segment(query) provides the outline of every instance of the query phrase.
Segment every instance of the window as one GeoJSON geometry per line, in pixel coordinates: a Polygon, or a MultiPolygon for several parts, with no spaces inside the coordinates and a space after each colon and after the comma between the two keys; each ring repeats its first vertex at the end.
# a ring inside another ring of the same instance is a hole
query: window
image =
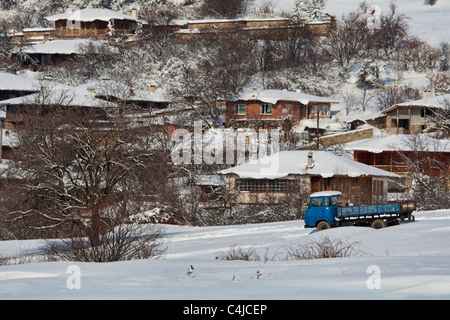
{"type": "Polygon", "coordinates": [[[236,187],[238,191],[243,192],[251,192],[255,193],[270,192],[286,192],[294,190],[296,181],[292,180],[282,179],[238,179],[236,182],[236,187]]]}
{"type": "Polygon", "coordinates": [[[244,104],[237,104],[235,105],[234,114],[237,115],[246,115],[246,105],[244,104]]]}
{"type": "Polygon", "coordinates": [[[310,207],[322,207],[322,198],[312,198],[311,201],[310,207]]]}
{"type": "Polygon", "coordinates": [[[267,114],[272,114],[272,105],[270,104],[261,104],[261,113],[262,115],[267,114]]]}
{"type": "Polygon", "coordinates": [[[331,199],[329,197],[325,197],[327,198],[324,198],[324,206],[326,207],[330,207],[331,203],[331,199]]]}
{"type": "Polygon", "coordinates": [[[327,116],[328,114],[328,106],[324,105],[322,107],[322,116],[327,116]]]}
{"type": "Polygon", "coordinates": [[[320,107],[322,106],[318,105],[314,105],[314,114],[315,116],[319,115],[320,107]]]}

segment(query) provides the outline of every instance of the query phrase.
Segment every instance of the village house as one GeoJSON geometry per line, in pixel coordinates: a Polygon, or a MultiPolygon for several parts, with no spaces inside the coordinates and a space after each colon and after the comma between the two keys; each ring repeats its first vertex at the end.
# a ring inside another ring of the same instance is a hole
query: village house
{"type": "Polygon", "coordinates": [[[27,65],[39,65],[54,64],[54,65],[65,62],[71,59],[77,58],[83,54],[83,49],[91,45],[95,48],[103,45],[107,45],[106,42],[90,40],[88,39],[59,39],[57,40],[53,40],[42,43],[36,43],[24,48],[23,52],[28,56],[28,60],[24,62],[27,65]]]}
{"type": "MultiPolygon", "coordinates": [[[[450,94],[443,95],[412,101],[396,104],[382,112],[382,113],[386,115],[386,132],[390,134],[414,134],[439,130],[436,124],[436,113],[445,108],[449,108],[450,104],[450,94]]],[[[450,119],[447,119],[446,125],[450,126],[450,119]]]]}
{"type": "Polygon", "coordinates": [[[391,187],[398,192],[408,192],[412,182],[410,174],[415,170],[420,169],[424,175],[435,177],[439,177],[450,174],[450,140],[442,139],[436,139],[430,136],[424,134],[414,135],[408,135],[401,134],[397,135],[388,135],[375,137],[347,143],[344,149],[353,154],[353,160],[379,169],[398,174],[401,178],[401,185],[393,184],[391,187]]]}
{"type": "Polygon", "coordinates": [[[31,28],[25,29],[20,33],[14,33],[14,37],[24,40],[34,42],[44,42],[54,39],[83,39],[87,38],[96,39],[105,39],[112,36],[121,36],[128,37],[135,34],[138,22],[136,10],[132,10],[131,15],[127,15],[110,9],[102,8],[89,8],[79,9],[75,7],[69,7],[65,13],[53,15],[45,17],[46,20],[54,23],[54,27],[46,28],[31,28]]]}
{"type": "Polygon", "coordinates": [[[38,92],[30,95],[0,101],[0,107],[5,109],[6,113],[6,117],[5,121],[7,126],[13,131],[17,132],[30,115],[30,111],[39,110],[43,114],[51,113],[54,107],[64,107],[68,109],[76,109],[80,111],[94,111],[100,119],[107,119],[107,113],[105,109],[105,104],[103,100],[90,96],[87,92],[75,87],[49,82],[42,82],[38,92]]]}
{"type": "Polygon", "coordinates": [[[18,129],[23,123],[28,116],[28,110],[39,107],[43,109],[43,112],[48,112],[53,106],[59,106],[76,109],[83,111],[93,111],[99,119],[107,120],[113,114],[121,114],[125,115],[127,119],[133,120],[152,117],[154,116],[153,112],[165,109],[170,104],[170,100],[163,94],[156,91],[156,87],[152,85],[148,90],[137,89],[116,81],[106,81],[94,81],[74,87],[51,82],[43,82],[37,93],[21,97],[0,101],[0,107],[5,108],[6,114],[6,123],[13,131],[18,129]]]}
{"type": "Polygon", "coordinates": [[[218,173],[225,177],[227,191],[237,193],[236,202],[249,204],[262,203],[269,201],[279,201],[300,186],[305,188],[308,194],[321,191],[334,190],[342,192],[343,198],[356,205],[370,204],[385,201],[387,197],[389,179],[399,179],[398,175],[325,151],[282,151],[266,157],[223,170],[218,173]]]}
{"type": "Polygon", "coordinates": [[[332,99],[305,94],[300,92],[296,92],[284,90],[261,90],[253,89],[253,90],[245,92],[226,101],[226,125],[233,127],[273,128],[280,127],[286,131],[290,131],[291,127],[304,119],[331,119],[331,104],[339,103],[332,99]]]}
{"type": "Polygon", "coordinates": [[[158,90],[155,84],[150,84],[147,90],[139,89],[124,83],[112,80],[102,80],[100,81],[91,81],[78,87],[86,90],[91,95],[99,99],[125,106],[129,112],[135,113],[146,112],[156,110],[166,109],[172,101],[168,97],[158,90]]]}

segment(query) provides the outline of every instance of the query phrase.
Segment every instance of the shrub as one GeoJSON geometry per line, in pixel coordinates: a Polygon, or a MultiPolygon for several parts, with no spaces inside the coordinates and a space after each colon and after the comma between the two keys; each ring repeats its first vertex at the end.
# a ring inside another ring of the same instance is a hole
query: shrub
{"type": "Polygon", "coordinates": [[[218,260],[234,260],[255,261],[260,261],[261,259],[254,248],[252,246],[247,248],[244,248],[236,244],[234,244],[228,251],[224,252],[220,252],[216,255],[215,259],[218,260]]]}
{"type": "Polygon", "coordinates": [[[79,237],[66,240],[49,240],[45,249],[46,254],[50,257],[49,260],[62,260],[88,262],[106,262],[121,261],[137,259],[157,258],[162,256],[166,250],[162,236],[163,228],[151,225],[147,226],[138,226],[134,224],[121,224],[110,232],[102,236],[100,245],[92,246],[88,239],[79,237]]]}
{"type": "Polygon", "coordinates": [[[297,247],[292,247],[287,249],[286,260],[303,260],[310,259],[331,258],[335,258],[355,256],[363,255],[366,254],[359,249],[361,243],[355,242],[350,243],[344,240],[340,239],[332,239],[326,236],[315,240],[313,240],[305,245],[297,247]]]}

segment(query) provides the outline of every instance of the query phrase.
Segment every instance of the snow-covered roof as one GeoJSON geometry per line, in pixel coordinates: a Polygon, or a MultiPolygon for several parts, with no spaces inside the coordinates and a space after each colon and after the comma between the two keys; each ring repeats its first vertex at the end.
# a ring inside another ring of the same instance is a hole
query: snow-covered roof
{"type": "Polygon", "coordinates": [[[256,100],[267,103],[275,104],[279,101],[294,101],[299,102],[304,105],[306,105],[312,102],[317,102],[338,103],[338,101],[328,98],[311,95],[299,92],[296,92],[285,90],[268,89],[270,90],[263,90],[255,92],[251,90],[245,92],[232,98],[235,101],[241,100],[244,101],[249,101],[256,100]]]}
{"type": "Polygon", "coordinates": [[[51,27],[34,27],[32,28],[23,28],[22,32],[46,32],[46,31],[50,32],[55,30],[55,28],[51,27]]]}
{"type": "Polygon", "coordinates": [[[131,16],[126,15],[122,13],[108,9],[90,8],[85,8],[83,9],[49,16],[45,17],[46,20],[51,21],[64,20],[68,20],[88,22],[97,20],[104,21],[110,21],[111,19],[124,20],[128,20],[137,21],[137,19],[131,16]]]}
{"type": "Polygon", "coordinates": [[[241,178],[260,179],[275,179],[284,178],[290,175],[318,175],[324,178],[330,178],[337,175],[353,177],[366,176],[389,177],[398,178],[398,175],[339,156],[327,151],[313,151],[313,161],[312,166],[307,168],[309,151],[282,151],[272,155],[227,169],[220,171],[219,174],[233,174],[237,175],[241,178]]]}
{"type": "MultiPolygon", "coordinates": [[[[45,104],[48,105],[60,104],[70,106],[78,106],[95,107],[107,105],[106,101],[97,97],[104,96],[111,96],[129,101],[165,102],[171,101],[160,92],[153,92],[137,89],[133,89],[133,95],[130,95],[130,87],[122,83],[114,81],[93,81],[88,83],[73,87],[57,83],[43,83],[42,85],[48,89],[49,94],[45,96],[45,104]]],[[[40,93],[36,93],[27,96],[14,98],[6,100],[0,101],[0,105],[11,105],[32,104],[36,101],[40,101],[42,98],[40,93]]]]}
{"type": "Polygon", "coordinates": [[[243,17],[228,19],[227,18],[221,19],[204,19],[198,20],[176,19],[172,20],[168,23],[171,25],[185,26],[189,24],[199,24],[206,23],[204,24],[224,23],[245,22],[250,21],[254,22],[255,21],[270,21],[268,22],[275,21],[289,21],[289,18],[279,17],[271,17],[253,16],[255,17],[249,16],[245,16],[247,17],[243,17]]]}
{"type": "Polygon", "coordinates": [[[317,192],[310,195],[310,197],[314,197],[329,196],[338,196],[343,194],[339,191],[319,191],[321,192],[317,192]]]}
{"type": "Polygon", "coordinates": [[[450,103],[450,94],[445,94],[443,95],[442,95],[426,98],[413,101],[410,101],[393,105],[392,107],[387,109],[383,111],[383,113],[387,113],[399,107],[414,106],[421,107],[442,108],[447,104],[445,103],[450,103]]]}
{"type": "Polygon", "coordinates": [[[2,130],[2,146],[8,147],[12,148],[17,146],[19,142],[18,138],[17,133],[13,132],[14,133],[7,132],[6,130],[2,130]]]}
{"type": "Polygon", "coordinates": [[[157,91],[153,92],[149,90],[144,90],[136,88],[131,88],[130,86],[123,83],[111,80],[104,80],[102,81],[92,81],[82,85],[77,88],[85,90],[91,90],[98,96],[111,96],[129,101],[135,101],[158,102],[171,102],[163,93],[157,91]]]}
{"type": "Polygon", "coordinates": [[[428,135],[423,134],[421,135],[410,135],[401,134],[397,135],[388,135],[380,137],[376,137],[368,139],[364,139],[348,143],[346,145],[344,149],[348,151],[367,151],[373,153],[380,153],[384,151],[413,151],[416,149],[417,151],[440,152],[450,152],[450,140],[446,139],[436,139],[428,135]]]}
{"type": "Polygon", "coordinates": [[[212,186],[223,186],[225,183],[223,176],[217,175],[197,175],[196,178],[196,183],[197,185],[212,186]]]}
{"type": "Polygon", "coordinates": [[[98,41],[94,41],[86,39],[71,39],[69,40],[54,40],[39,44],[35,44],[28,47],[24,48],[23,52],[27,54],[77,54],[81,53],[80,47],[92,43],[95,45],[100,45],[104,42],[98,41]]]}
{"type": "Polygon", "coordinates": [[[42,87],[46,89],[48,93],[42,94],[38,92],[30,95],[0,101],[0,105],[32,105],[38,102],[48,106],[55,105],[93,107],[105,106],[105,101],[90,96],[86,88],[80,87],[73,87],[56,83],[43,83],[42,87]]]}
{"type": "Polygon", "coordinates": [[[0,90],[4,90],[27,91],[31,91],[33,92],[38,91],[39,83],[37,80],[16,75],[8,73],[0,72],[0,90]]]}

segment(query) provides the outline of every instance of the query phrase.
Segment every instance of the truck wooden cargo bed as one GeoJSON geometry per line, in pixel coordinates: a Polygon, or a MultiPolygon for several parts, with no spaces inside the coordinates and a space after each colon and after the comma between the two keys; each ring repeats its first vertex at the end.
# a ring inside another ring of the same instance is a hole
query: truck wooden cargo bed
{"type": "Polygon", "coordinates": [[[337,217],[351,217],[360,216],[373,215],[388,214],[399,213],[402,211],[398,202],[393,204],[386,204],[376,205],[360,206],[338,207],[337,210],[337,217]]]}

